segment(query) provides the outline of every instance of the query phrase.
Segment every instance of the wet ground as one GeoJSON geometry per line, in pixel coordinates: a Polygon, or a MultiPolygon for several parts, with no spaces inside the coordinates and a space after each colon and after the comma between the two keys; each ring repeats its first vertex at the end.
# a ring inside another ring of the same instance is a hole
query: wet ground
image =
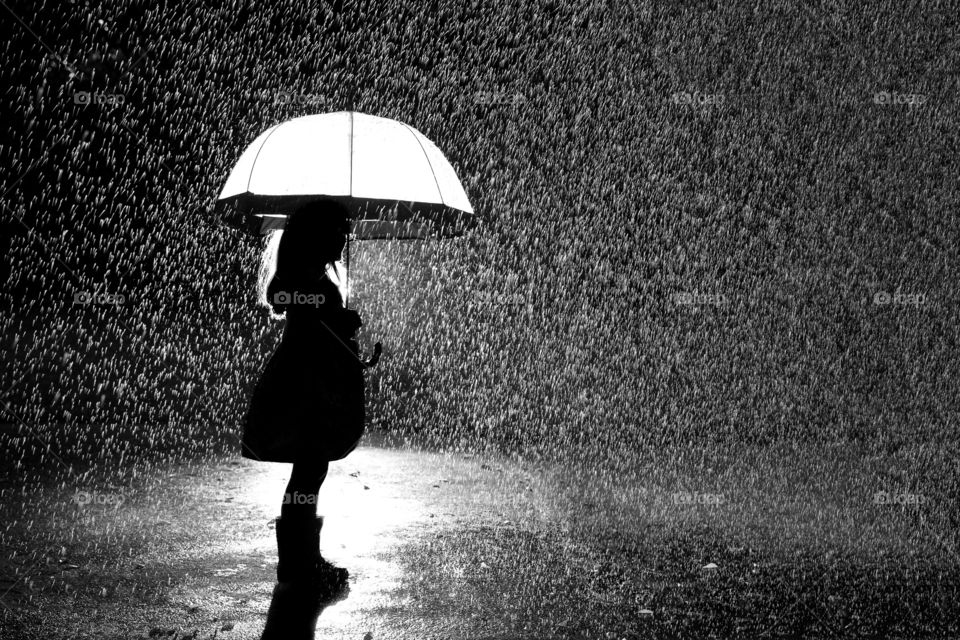
{"type": "MultiPolygon", "coordinates": [[[[321,545],[328,559],[351,570],[350,593],[320,609],[315,624],[317,638],[523,638],[874,637],[955,636],[960,615],[959,558],[949,524],[937,519],[947,498],[934,493],[891,494],[888,503],[877,502],[877,460],[850,458],[850,452],[818,451],[804,463],[782,451],[685,460],[675,456],[619,478],[590,470],[460,454],[429,453],[367,445],[333,465],[319,500],[327,519],[321,545]]],[[[122,480],[79,479],[71,485],[16,482],[10,474],[3,476],[2,638],[260,638],[270,610],[303,613],[310,607],[289,594],[274,592],[276,548],[272,526],[290,466],[227,458],[208,465],[179,464],[160,469],[133,468],[122,480]]],[[[896,460],[881,465],[895,473],[896,460]]]]}

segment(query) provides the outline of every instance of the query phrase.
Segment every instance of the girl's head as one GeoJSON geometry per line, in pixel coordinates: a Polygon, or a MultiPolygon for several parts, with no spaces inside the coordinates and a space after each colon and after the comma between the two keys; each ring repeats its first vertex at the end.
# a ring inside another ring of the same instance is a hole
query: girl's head
{"type": "Polygon", "coordinates": [[[262,256],[257,286],[258,303],[275,311],[274,306],[269,298],[270,285],[278,280],[286,287],[296,287],[299,283],[307,284],[324,278],[328,267],[334,265],[340,258],[350,232],[350,220],[348,210],[341,204],[332,200],[317,200],[302,205],[289,217],[283,230],[274,231],[268,240],[262,256]]]}

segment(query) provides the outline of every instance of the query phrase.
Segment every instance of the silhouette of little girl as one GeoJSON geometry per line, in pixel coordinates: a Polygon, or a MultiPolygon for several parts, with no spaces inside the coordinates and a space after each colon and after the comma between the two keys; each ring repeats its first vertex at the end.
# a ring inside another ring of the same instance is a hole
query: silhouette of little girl
{"type": "Polygon", "coordinates": [[[331,199],[307,203],[291,215],[277,243],[274,237],[264,254],[258,291],[261,304],[270,308],[274,316],[287,318],[281,343],[268,362],[254,392],[245,421],[242,442],[242,456],[255,460],[294,463],[276,527],[279,563],[277,569],[278,581],[321,588],[337,588],[346,585],[348,570],[331,565],[318,551],[323,518],[317,516],[317,494],[327,474],[329,461],[342,459],[356,447],[364,428],[363,364],[359,359],[355,333],[362,323],[358,313],[344,308],[335,262],[339,260],[351,228],[347,210],[331,199]]]}

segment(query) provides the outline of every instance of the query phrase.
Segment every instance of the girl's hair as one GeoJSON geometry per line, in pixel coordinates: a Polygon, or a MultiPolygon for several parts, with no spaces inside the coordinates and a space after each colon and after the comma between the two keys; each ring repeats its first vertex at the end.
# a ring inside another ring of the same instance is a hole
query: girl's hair
{"type": "MultiPolygon", "coordinates": [[[[256,301],[258,305],[269,309],[273,318],[282,317],[284,310],[275,306],[272,294],[281,279],[285,287],[294,287],[301,283],[306,284],[309,267],[319,268],[316,254],[323,249],[323,243],[338,230],[349,231],[348,212],[344,206],[334,200],[317,200],[302,205],[288,218],[284,229],[270,232],[261,256],[256,286],[256,301]]],[[[335,284],[339,285],[339,274],[333,261],[325,266],[332,269],[338,280],[335,284]]]]}

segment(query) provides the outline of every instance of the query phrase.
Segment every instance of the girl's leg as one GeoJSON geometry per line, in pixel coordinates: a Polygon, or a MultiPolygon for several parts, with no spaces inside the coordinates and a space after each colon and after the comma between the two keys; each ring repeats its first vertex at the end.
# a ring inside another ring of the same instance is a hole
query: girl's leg
{"type": "Polygon", "coordinates": [[[317,506],[318,492],[328,472],[329,462],[322,460],[304,460],[294,462],[291,476],[286,488],[281,509],[281,517],[293,519],[308,519],[315,518],[317,514],[317,506]]]}
{"type": "Polygon", "coordinates": [[[344,586],[350,574],[347,570],[332,565],[323,558],[319,551],[319,541],[323,520],[317,517],[317,494],[328,472],[329,463],[325,461],[303,460],[294,463],[281,510],[281,516],[276,522],[279,561],[278,566],[278,581],[284,582],[301,580],[319,582],[327,586],[344,586]]]}

